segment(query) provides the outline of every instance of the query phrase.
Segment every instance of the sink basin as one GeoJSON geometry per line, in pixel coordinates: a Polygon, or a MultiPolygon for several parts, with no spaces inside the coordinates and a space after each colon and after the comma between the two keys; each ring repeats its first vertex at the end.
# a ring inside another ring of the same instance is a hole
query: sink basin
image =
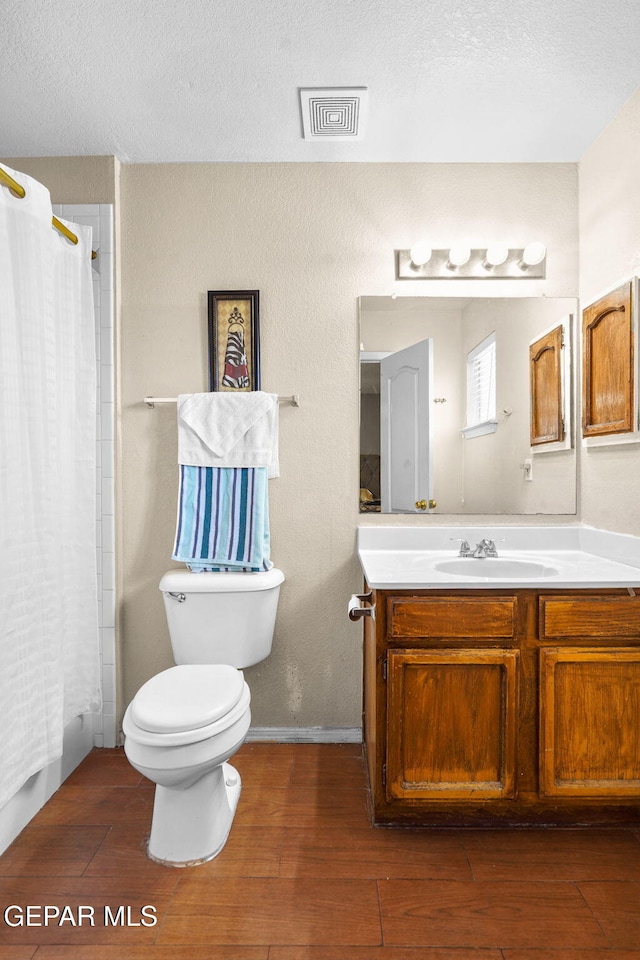
{"type": "Polygon", "coordinates": [[[438,562],[433,566],[438,572],[460,576],[484,578],[515,579],[530,579],[557,575],[559,570],[548,564],[533,561],[499,557],[497,558],[457,558],[438,562]]]}

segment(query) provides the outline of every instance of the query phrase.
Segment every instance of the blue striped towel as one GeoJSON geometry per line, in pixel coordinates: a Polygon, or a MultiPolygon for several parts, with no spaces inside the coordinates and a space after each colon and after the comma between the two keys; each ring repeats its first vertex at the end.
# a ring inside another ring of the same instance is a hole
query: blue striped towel
{"type": "Polygon", "coordinates": [[[176,537],[172,559],[185,563],[194,572],[255,572],[271,569],[267,467],[212,467],[180,465],[180,481],[176,537]]]}

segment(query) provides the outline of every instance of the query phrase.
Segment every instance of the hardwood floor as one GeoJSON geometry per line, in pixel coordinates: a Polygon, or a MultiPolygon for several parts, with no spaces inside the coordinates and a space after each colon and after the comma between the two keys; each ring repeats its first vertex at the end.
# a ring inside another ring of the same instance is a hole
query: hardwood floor
{"type": "Polygon", "coordinates": [[[243,776],[243,791],[229,841],[218,859],[197,867],[173,870],[148,860],[144,847],[150,824],[154,787],[129,766],[122,750],[94,750],[0,859],[0,960],[328,960],[640,960],[640,829],[433,830],[371,828],[368,809],[369,796],[360,745],[245,744],[233,761],[243,776]],[[30,925],[12,926],[30,905],[30,925]],[[53,915],[55,908],[67,911],[61,926],[53,915]],[[42,924],[44,905],[50,906],[51,923],[42,924]]]}

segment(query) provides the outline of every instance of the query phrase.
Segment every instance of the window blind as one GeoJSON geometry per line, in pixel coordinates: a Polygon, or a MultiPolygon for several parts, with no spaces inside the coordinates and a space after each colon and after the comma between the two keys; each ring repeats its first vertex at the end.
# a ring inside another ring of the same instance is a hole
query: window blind
{"type": "Polygon", "coordinates": [[[472,430],[481,426],[494,424],[496,419],[496,344],[495,333],[492,333],[473,349],[467,356],[467,403],[465,431],[472,430]]]}

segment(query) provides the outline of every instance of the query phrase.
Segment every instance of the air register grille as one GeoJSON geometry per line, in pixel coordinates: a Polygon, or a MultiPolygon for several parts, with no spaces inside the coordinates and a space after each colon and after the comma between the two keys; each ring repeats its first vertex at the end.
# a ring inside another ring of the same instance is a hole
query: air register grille
{"type": "Polygon", "coordinates": [[[303,135],[305,140],[357,140],[362,138],[368,90],[364,87],[349,88],[317,89],[301,89],[300,93],[303,125],[303,135]]]}

